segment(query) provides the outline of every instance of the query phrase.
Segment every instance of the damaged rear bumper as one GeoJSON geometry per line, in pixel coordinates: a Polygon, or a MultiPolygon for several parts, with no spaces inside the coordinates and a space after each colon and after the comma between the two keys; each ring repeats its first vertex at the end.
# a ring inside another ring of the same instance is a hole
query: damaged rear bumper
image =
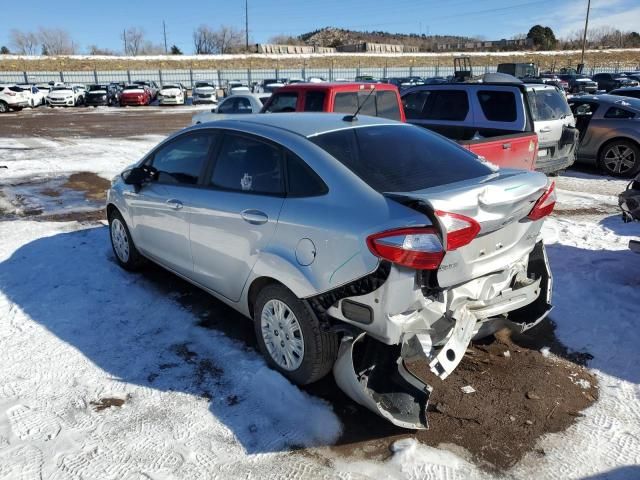
{"type": "MultiPolygon", "coordinates": [[[[523,268],[476,280],[431,300],[427,299],[413,310],[402,312],[403,323],[392,325],[393,332],[402,328],[397,342],[384,341],[390,336],[367,332],[344,335],[333,371],[338,386],[354,400],[399,427],[411,429],[427,429],[426,409],[432,388],[410,372],[405,363],[421,359],[427,362],[431,371],[443,380],[453,372],[462,359],[472,339],[489,335],[505,327],[521,332],[538,324],[551,311],[552,278],[543,244],[539,242],[528,256],[523,268]],[[483,298],[473,298],[471,294],[487,290],[487,281],[498,293],[485,294],[483,298]]],[[[367,294],[356,298],[364,305],[367,294]]],[[[397,315],[386,314],[393,320],[397,315]]]]}

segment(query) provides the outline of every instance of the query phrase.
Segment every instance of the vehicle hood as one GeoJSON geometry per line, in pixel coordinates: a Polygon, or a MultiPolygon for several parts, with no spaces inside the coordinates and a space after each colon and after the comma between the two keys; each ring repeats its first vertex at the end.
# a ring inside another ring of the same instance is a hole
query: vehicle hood
{"type": "Polygon", "coordinates": [[[107,93],[107,91],[105,90],[95,90],[87,92],[88,95],[106,95],[107,93]]]}
{"type": "Polygon", "coordinates": [[[137,95],[144,94],[147,92],[143,89],[142,88],[138,89],[132,89],[126,90],[121,92],[121,95],[126,95],[124,96],[131,95],[137,95]]]}
{"type": "Polygon", "coordinates": [[[582,83],[598,83],[594,81],[593,80],[581,78],[577,78],[576,80],[575,78],[575,82],[582,83]]]}
{"type": "Polygon", "coordinates": [[[163,89],[159,91],[159,94],[165,96],[176,96],[180,94],[181,90],[177,88],[166,88],[168,89],[163,89]]]}
{"type": "Polygon", "coordinates": [[[193,90],[195,92],[193,93],[198,93],[213,94],[215,91],[216,90],[212,87],[198,87],[193,90]]]}
{"type": "Polygon", "coordinates": [[[49,96],[53,98],[61,98],[70,96],[74,95],[74,94],[73,90],[57,90],[49,92],[48,96],[49,96]]]}

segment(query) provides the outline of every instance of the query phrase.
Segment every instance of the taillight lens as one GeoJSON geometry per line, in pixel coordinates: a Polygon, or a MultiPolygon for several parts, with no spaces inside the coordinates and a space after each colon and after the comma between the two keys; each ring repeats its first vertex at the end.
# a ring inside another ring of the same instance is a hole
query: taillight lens
{"type": "Polygon", "coordinates": [[[423,270],[434,270],[438,268],[445,254],[441,241],[434,227],[422,227],[420,228],[408,228],[392,230],[371,235],[367,239],[367,244],[371,252],[378,257],[406,267],[423,270]]]}
{"type": "Polygon", "coordinates": [[[437,210],[436,215],[446,230],[446,251],[453,251],[470,243],[477,235],[480,232],[481,228],[478,222],[471,218],[460,214],[446,212],[437,210]]]}
{"type": "Polygon", "coordinates": [[[555,206],[556,200],[557,198],[555,188],[555,182],[551,182],[550,186],[549,186],[545,192],[538,200],[529,214],[528,218],[535,221],[540,219],[551,214],[555,206]]]}

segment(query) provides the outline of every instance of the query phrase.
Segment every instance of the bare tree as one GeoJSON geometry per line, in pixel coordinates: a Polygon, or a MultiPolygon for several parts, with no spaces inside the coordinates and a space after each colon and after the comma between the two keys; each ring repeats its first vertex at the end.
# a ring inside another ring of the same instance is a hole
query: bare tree
{"type": "Polygon", "coordinates": [[[144,30],[135,27],[131,27],[126,29],[121,37],[125,44],[125,54],[135,56],[141,53],[142,48],[144,45],[144,30]]]}
{"type": "Polygon", "coordinates": [[[236,29],[230,26],[221,25],[219,29],[213,32],[214,53],[224,54],[241,49],[243,45],[244,31],[236,29]]]}
{"type": "Polygon", "coordinates": [[[165,54],[164,46],[159,44],[155,44],[150,41],[144,41],[140,48],[140,55],[156,55],[165,54]]]}
{"type": "Polygon", "coordinates": [[[299,38],[288,35],[277,35],[268,39],[267,43],[271,44],[284,45],[305,45],[305,43],[299,38]]]}
{"type": "Polygon", "coordinates": [[[38,51],[39,43],[37,35],[32,32],[23,32],[14,28],[10,33],[10,45],[16,53],[24,55],[35,55],[38,51]]]}
{"type": "Polygon", "coordinates": [[[194,48],[196,54],[209,54],[214,53],[213,48],[213,32],[211,28],[206,25],[200,25],[193,33],[194,48]]]}
{"type": "Polygon", "coordinates": [[[48,28],[40,27],[38,34],[38,38],[42,47],[42,51],[47,53],[49,55],[67,55],[76,53],[76,45],[71,38],[69,34],[66,30],[58,28],[48,28]]]}
{"type": "Polygon", "coordinates": [[[109,49],[103,48],[101,48],[96,45],[91,45],[88,47],[88,51],[90,55],[96,55],[115,56],[117,53],[114,51],[109,49]]]}

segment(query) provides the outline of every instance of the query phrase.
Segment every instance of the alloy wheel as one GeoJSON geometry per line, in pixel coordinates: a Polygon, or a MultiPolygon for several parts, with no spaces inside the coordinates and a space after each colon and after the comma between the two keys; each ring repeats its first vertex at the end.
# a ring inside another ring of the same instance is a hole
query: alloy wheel
{"type": "Polygon", "coordinates": [[[605,153],[603,162],[607,170],[613,173],[620,174],[624,174],[633,169],[636,165],[636,156],[634,150],[625,145],[618,144],[610,146],[605,153]]]}
{"type": "Polygon", "coordinates": [[[261,315],[261,330],[265,346],[270,356],[279,367],[287,371],[293,371],[300,367],[302,363],[304,355],[304,341],[301,327],[293,311],[283,302],[276,299],[271,299],[264,306],[261,315]]]}

